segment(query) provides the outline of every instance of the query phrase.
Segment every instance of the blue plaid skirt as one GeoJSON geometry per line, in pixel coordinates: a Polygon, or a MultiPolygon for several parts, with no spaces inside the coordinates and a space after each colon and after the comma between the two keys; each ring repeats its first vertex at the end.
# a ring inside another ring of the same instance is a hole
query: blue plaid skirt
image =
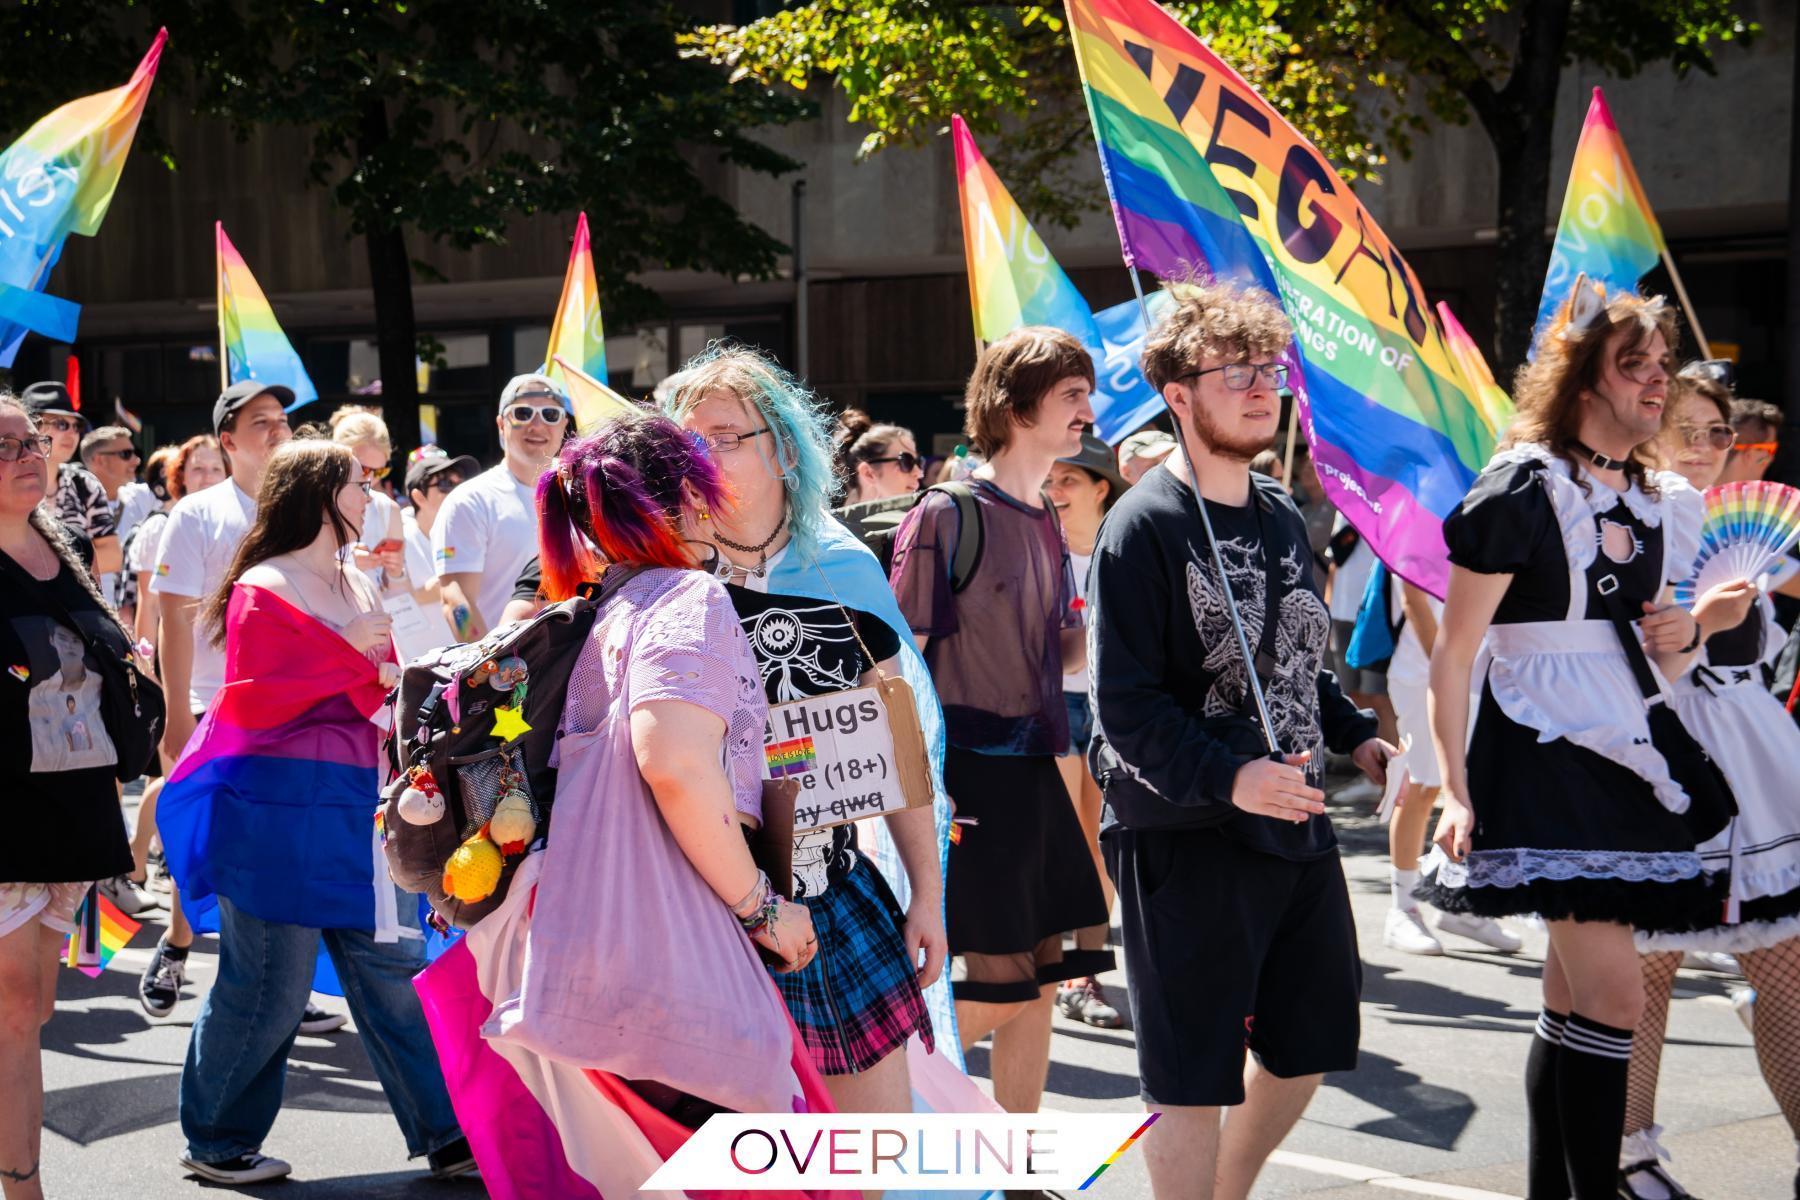
{"type": "Polygon", "coordinates": [[[860,851],[850,850],[854,865],[823,892],[805,898],[819,942],[819,952],[805,970],[773,976],[816,1067],[824,1075],[844,1075],[868,1070],[919,1032],[928,1048],[934,1044],[931,1024],[903,938],[904,914],[877,868],[860,851]]]}

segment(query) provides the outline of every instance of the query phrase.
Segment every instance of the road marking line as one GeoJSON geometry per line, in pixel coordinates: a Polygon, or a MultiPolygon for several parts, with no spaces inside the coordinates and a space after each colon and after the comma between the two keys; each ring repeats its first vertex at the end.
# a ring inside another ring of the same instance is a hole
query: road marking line
{"type": "Polygon", "coordinates": [[[1388,1171],[1300,1153],[1277,1150],[1271,1155],[1270,1162],[1309,1172],[1361,1182],[1373,1186],[1446,1200],[1521,1200],[1513,1195],[1447,1183],[1411,1178],[1388,1171]]]}

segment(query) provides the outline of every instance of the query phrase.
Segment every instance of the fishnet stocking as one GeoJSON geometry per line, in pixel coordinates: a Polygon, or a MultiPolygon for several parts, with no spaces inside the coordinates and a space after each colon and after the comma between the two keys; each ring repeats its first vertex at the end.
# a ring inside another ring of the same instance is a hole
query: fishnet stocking
{"type": "Polygon", "coordinates": [[[1800,1138],[1800,938],[1791,938],[1772,947],[1736,955],[1747,980],[1756,991],[1754,1011],[1754,1041],[1760,1069],[1796,1138],[1800,1138]]]}
{"type": "Polygon", "coordinates": [[[1629,1068],[1626,1112],[1622,1134],[1627,1136],[1649,1128],[1654,1123],[1656,1095],[1668,1015],[1674,980],[1683,957],[1680,952],[1661,952],[1642,955],[1645,1006],[1635,1031],[1629,1068]]]}

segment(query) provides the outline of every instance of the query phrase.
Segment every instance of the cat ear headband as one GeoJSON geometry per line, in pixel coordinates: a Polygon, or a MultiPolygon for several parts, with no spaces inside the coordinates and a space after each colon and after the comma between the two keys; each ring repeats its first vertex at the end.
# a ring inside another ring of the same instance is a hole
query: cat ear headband
{"type": "MultiPolygon", "coordinates": [[[[1572,289],[1569,319],[1559,332],[1559,337],[1568,341],[1580,340],[1598,327],[1607,325],[1607,292],[1604,284],[1580,273],[1572,289]]],[[[1667,305],[1666,298],[1658,296],[1645,301],[1648,316],[1653,320],[1660,320],[1667,305]]]]}

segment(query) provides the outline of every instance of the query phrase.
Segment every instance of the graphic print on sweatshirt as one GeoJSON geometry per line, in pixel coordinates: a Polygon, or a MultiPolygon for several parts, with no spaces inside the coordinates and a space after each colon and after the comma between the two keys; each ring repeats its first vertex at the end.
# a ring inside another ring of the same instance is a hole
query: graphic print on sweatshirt
{"type": "MultiPolygon", "coordinates": [[[[1278,743],[1286,753],[1314,752],[1308,767],[1309,781],[1316,785],[1323,768],[1323,738],[1319,717],[1317,680],[1329,632],[1329,616],[1323,601],[1304,584],[1299,547],[1288,547],[1279,565],[1283,593],[1278,616],[1275,677],[1265,686],[1265,698],[1278,743]]],[[[1202,715],[1215,718],[1254,710],[1253,702],[1247,702],[1246,667],[1231,625],[1229,610],[1209,557],[1204,564],[1190,560],[1186,568],[1188,600],[1198,635],[1207,653],[1201,669],[1209,678],[1202,715]]],[[[1234,538],[1218,544],[1252,654],[1259,647],[1265,616],[1265,570],[1259,545],[1234,538]]]]}

